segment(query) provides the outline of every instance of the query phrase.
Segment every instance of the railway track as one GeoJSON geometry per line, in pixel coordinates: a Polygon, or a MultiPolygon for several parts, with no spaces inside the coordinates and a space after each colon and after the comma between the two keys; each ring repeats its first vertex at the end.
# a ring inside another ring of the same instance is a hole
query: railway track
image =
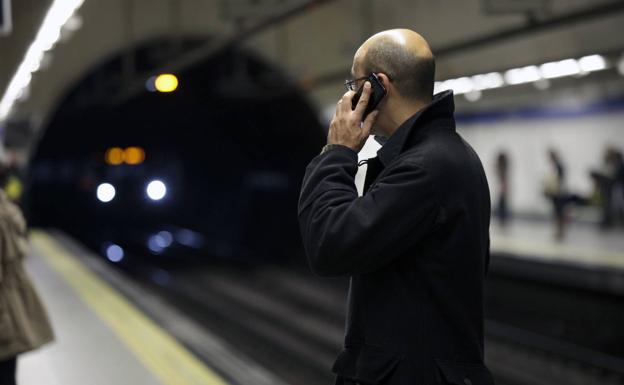
{"type": "MultiPolygon", "coordinates": [[[[286,383],[296,385],[333,384],[331,365],[342,345],[345,305],[348,280],[344,279],[319,279],[300,269],[269,267],[246,269],[215,265],[199,265],[191,268],[148,265],[145,257],[140,264],[126,266],[125,272],[203,326],[225,339],[239,351],[282,379],[286,383]],[[154,282],[155,273],[165,271],[169,277],[166,284],[154,282]]],[[[619,332],[624,333],[624,322],[617,324],[624,311],[624,298],[584,292],[536,281],[522,281],[491,271],[487,286],[486,362],[500,385],[541,385],[554,384],[587,385],[624,384],[624,359],[613,352],[624,345],[619,332]],[[590,324],[583,309],[590,311],[601,324],[590,324]],[[575,335],[583,324],[587,327],[583,335],[575,335]],[[605,335],[611,335],[615,341],[605,341],[605,335]]],[[[201,353],[200,347],[193,347],[191,343],[190,349],[201,353]]]]}
{"type": "MultiPolygon", "coordinates": [[[[174,283],[176,296],[190,298],[188,306],[181,309],[202,318],[212,328],[226,328],[227,340],[240,342],[234,344],[259,361],[271,371],[284,375],[284,381],[294,384],[331,384],[333,379],[329,369],[342,344],[345,302],[347,286],[346,280],[323,280],[281,269],[263,269],[241,273],[227,271],[193,271],[174,283]]],[[[500,385],[593,384],[624,384],[624,361],[616,357],[528,330],[496,320],[488,319],[486,323],[486,361],[500,385]]]]}

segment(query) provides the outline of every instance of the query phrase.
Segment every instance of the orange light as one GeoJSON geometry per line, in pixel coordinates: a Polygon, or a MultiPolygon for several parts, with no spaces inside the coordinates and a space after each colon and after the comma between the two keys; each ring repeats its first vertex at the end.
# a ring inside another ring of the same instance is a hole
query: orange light
{"type": "Polygon", "coordinates": [[[127,147],[124,152],[124,158],[126,163],[130,165],[137,165],[142,163],[145,159],[145,153],[143,149],[139,147],[127,147]]]}
{"type": "Polygon", "coordinates": [[[119,165],[123,163],[124,161],[124,152],[121,148],[115,147],[108,149],[105,155],[105,160],[107,164],[112,165],[119,165]]]}

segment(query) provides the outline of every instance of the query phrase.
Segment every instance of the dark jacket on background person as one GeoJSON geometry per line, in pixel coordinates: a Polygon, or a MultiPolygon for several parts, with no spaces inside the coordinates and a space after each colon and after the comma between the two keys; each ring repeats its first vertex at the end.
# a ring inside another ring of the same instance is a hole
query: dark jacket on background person
{"type": "Polygon", "coordinates": [[[449,91],[435,96],[432,103],[401,125],[373,158],[369,160],[363,197],[359,197],[354,182],[358,161],[356,153],[347,147],[338,146],[314,158],[306,170],[299,203],[299,217],[303,241],[311,269],[320,276],[350,276],[345,345],[333,366],[338,384],[347,383],[402,385],[423,385],[439,383],[493,385],[493,378],[483,363],[484,281],[489,260],[489,236],[490,202],[488,185],[480,160],[474,151],[455,131],[453,94],[449,91]]]}
{"type": "Polygon", "coordinates": [[[32,284],[23,267],[22,263],[28,248],[28,243],[26,233],[26,223],[19,208],[8,199],[4,191],[0,190],[0,361],[11,359],[22,353],[35,349],[53,340],[53,333],[46,313],[32,284]]]}

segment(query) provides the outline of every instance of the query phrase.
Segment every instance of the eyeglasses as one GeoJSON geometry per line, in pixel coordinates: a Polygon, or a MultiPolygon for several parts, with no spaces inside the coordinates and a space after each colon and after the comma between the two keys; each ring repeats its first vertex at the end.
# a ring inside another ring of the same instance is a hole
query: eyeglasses
{"type": "MultiPolygon", "coordinates": [[[[344,84],[347,91],[357,91],[358,87],[357,86],[357,82],[368,79],[370,75],[366,76],[355,79],[350,80],[346,80],[344,84]]],[[[392,77],[386,74],[386,78],[387,77],[389,82],[393,81],[392,77]]],[[[372,74],[372,75],[377,78],[376,72],[372,74]]]]}
{"type": "Polygon", "coordinates": [[[344,84],[347,91],[357,91],[357,82],[367,79],[368,79],[368,76],[364,76],[356,79],[346,80],[344,84]]]}

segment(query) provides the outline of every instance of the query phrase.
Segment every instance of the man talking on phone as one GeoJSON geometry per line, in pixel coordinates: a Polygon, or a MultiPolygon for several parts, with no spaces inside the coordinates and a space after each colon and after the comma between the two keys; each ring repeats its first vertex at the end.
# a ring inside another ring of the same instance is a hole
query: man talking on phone
{"type": "Polygon", "coordinates": [[[302,236],[311,269],[319,276],[350,276],[345,343],[332,368],[337,377],[336,384],[346,385],[355,384],[416,385],[439,384],[492,385],[494,381],[484,362],[483,312],[484,282],[489,260],[489,236],[490,202],[488,185],[480,160],[474,151],[455,131],[453,94],[450,90],[433,96],[435,65],[434,58],[426,41],[414,31],[400,29],[381,32],[368,39],[355,53],[352,68],[353,80],[346,82],[349,89],[338,102],[329,128],[327,144],[308,166],[303,182],[299,204],[299,218],[302,236]],[[369,159],[363,195],[359,198],[354,182],[358,166],[358,153],[371,133],[388,138],[375,158],[369,159]]]}

